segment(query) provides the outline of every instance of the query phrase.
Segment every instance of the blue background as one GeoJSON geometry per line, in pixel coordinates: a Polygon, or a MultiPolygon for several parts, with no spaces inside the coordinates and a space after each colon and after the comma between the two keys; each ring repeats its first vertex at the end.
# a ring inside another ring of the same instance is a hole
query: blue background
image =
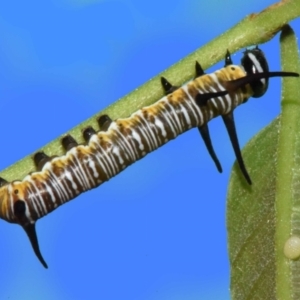
{"type": "MultiPolygon", "coordinates": [[[[223,175],[217,172],[196,130],[192,130],[149,155],[104,185],[81,196],[39,221],[37,227],[41,250],[49,266],[48,271],[42,267],[35,256],[25,234],[20,227],[0,221],[0,299],[141,299],[145,300],[178,299],[229,299],[229,269],[226,240],[225,199],[230,170],[234,161],[233,151],[221,120],[217,119],[210,123],[212,139],[224,170],[223,175]]],[[[258,12],[275,1],[260,0],[242,1],[238,0],[188,1],[153,1],[128,0],[86,1],[82,0],[24,1],[1,1],[0,8],[0,71],[1,151],[0,170],[32,152],[115,101],[235,24],[249,13],[258,12]]],[[[272,79],[268,93],[261,99],[254,99],[236,110],[236,122],[242,146],[280,112],[280,79],[272,79]]],[[[279,70],[279,37],[261,47],[269,59],[270,69],[279,70]]],[[[294,30],[300,33],[300,21],[293,21],[294,30]]],[[[236,64],[241,57],[240,52],[232,57],[236,64]]],[[[211,69],[219,68],[223,63],[211,69]]]]}

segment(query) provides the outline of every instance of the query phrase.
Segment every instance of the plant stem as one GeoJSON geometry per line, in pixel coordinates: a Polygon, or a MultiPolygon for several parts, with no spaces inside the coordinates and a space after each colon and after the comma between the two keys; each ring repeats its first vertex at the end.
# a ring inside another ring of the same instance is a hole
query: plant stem
{"type": "MultiPolygon", "coordinates": [[[[295,297],[295,289],[293,288],[292,267],[293,262],[286,258],[283,251],[285,242],[293,232],[293,228],[299,224],[300,219],[300,215],[292,211],[296,209],[295,205],[299,200],[299,195],[294,192],[299,190],[300,175],[299,170],[300,166],[300,162],[297,158],[300,151],[299,130],[300,126],[300,102],[299,78],[291,78],[287,79],[283,79],[282,90],[282,102],[281,123],[278,142],[277,165],[276,188],[275,213],[276,224],[275,243],[277,300],[299,299],[299,294],[295,297]],[[297,220],[293,220],[296,216],[297,220]]],[[[300,73],[300,68],[297,41],[293,31],[288,25],[283,28],[280,39],[281,43],[281,58],[282,70],[291,70],[300,73]]]]}
{"type": "MultiPolygon", "coordinates": [[[[257,14],[252,14],[248,16],[232,28],[178,62],[165,71],[105,109],[72,129],[68,132],[79,142],[83,142],[81,133],[81,129],[88,126],[92,126],[97,128],[96,117],[102,114],[107,114],[113,119],[127,117],[140,108],[152,104],[163,96],[163,90],[160,84],[159,76],[164,76],[175,85],[180,85],[194,77],[194,65],[196,60],[200,61],[204,70],[222,59],[227,48],[232,53],[242,48],[267,42],[286,24],[300,15],[300,0],[283,0],[274,4],[257,14]]],[[[36,170],[30,155],[28,156],[18,162],[2,171],[0,175],[8,181],[24,178],[29,172],[36,170]]],[[[61,136],[42,148],[49,156],[56,155],[62,155],[64,152],[60,143],[61,136]]]]}

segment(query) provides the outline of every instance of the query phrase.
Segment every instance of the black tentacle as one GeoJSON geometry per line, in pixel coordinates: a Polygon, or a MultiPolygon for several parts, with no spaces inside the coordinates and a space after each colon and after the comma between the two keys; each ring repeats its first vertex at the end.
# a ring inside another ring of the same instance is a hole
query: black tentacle
{"type": "Polygon", "coordinates": [[[244,86],[260,79],[262,79],[274,77],[299,77],[299,74],[294,72],[284,72],[278,71],[280,72],[264,72],[252,74],[248,74],[245,76],[238,79],[233,80],[229,81],[224,81],[223,83],[226,88],[229,92],[236,92],[236,90],[243,87],[244,86]]]}
{"type": "Polygon", "coordinates": [[[26,233],[29,239],[35,254],[39,260],[45,268],[48,268],[48,266],[43,257],[40,251],[38,241],[35,227],[35,223],[30,224],[30,222],[28,225],[22,226],[26,233]]]}
{"type": "Polygon", "coordinates": [[[207,105],[208,100],[218,97],[227,95],[228,93],[229,92],[225,90],[225,91],[216,92],[206,93],[200,94],[202,93],[198,93],[195,98],[196,103],[201,107],[207,105]]]}
{"type": "Polygon", "coordinates": [[[26,223],[26,225],[22,225],[26,212],[26,206],[25,201],[21,200],[17,200],[14,204],[14,214],[16,217],[20,225],[22,226],[26,233],[29,239],[33,249],[37,257],[45,268],[48,268],[47,264],[43,258],[41,253],[39,247],[38,241],[35,228],[35,222],[33,223],[26,223]]]}
{"type": "Polygon", "coordinates": [[[235,126],[233,112],[228,113],[230,114],[224,115],[222,117],[225,125],[229,135],[231,143],[233,147],[236,157],[237,161],[242,172],[245,178],[249,185],[253,184],[248,173],[245,166],[240,149],[235,126]]]}
{"type": "Polygon", "coordinates": [[[206,124],[199,127],[198,128],[199,131],[205,144],[208,151],[216,166],[219,172],[222,173],[222,167],[213,148],[210,136],[209,129],[207,124],[206,124]]]}

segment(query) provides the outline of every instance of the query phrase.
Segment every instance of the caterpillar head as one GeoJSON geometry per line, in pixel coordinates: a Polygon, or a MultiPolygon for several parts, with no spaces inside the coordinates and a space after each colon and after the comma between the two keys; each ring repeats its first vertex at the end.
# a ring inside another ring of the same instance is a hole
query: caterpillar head
{"type": "MultiPolygon", "coordinates": [[[[246,74],[245,76],[237,79],[225,82],[224,86],[228,92],[234,92],[246,85],[250,85],[252,92],[251,97],[257,98],[262,96],[266,91],[268,87],[268,81],[270,77],[299,77],[299,74],[294,72],[288,72],[280,71],[270,72],[267,61],[262,51],[257,47],[250,50],[246,50],[242,59],[241,64],[246,74]]],[[[225,66],[229,63],[231,63],[231,59],[225,56],[225,66]]]]}
{"type": "MultiPolygon", "coordinates": [[[[241,61],[241,63],[247,75],[253,75],[259,73],[269,73],[269,67],[266,59],[263,52],[257,47],[255,48],[250,50],[246,50],[243,57],[241,61]]],[[[263,77],[265,78],[256,79],[249,83],[252,89],[253,93],[252,97],[257,98],[263,96],[266,91],[268,87],[268,77],[263,77]]]]}

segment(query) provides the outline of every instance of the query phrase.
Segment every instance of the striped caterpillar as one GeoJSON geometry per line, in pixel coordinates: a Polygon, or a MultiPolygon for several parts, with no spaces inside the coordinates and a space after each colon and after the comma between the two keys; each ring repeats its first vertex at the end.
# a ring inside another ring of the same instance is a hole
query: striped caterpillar
{"type": "Polygon", "coordinates": [[[98,119],[100,130],[96,131],[92,127],[88,127],[83,130],[83,134],[86,144],[78,144],[71,135],[64,136],[61,141],[66,153],[59,157],[50,157],[42,152],[36,153],[33,158],[37,171],[29,174],[21,181],[8,182],[0,177],[0,218],[12,223],[20,224],[27,234],[36,255],[44,267],[48,267],[40,251],[35,228],[36,221],[71,199],[86,191],[96,187],[108,180],[136,161],[189,129],[197,127],[212,158],[219,172],[222,172],[222,167],[213,149],[207,124],[211,119],[221,115],[227,129],[240,169],[247,182],[251,185],[251,180],[243,161],[237,137],[233,115],[233,110],[239,105],[246,102],[250,97],[261,97],[267,90],[269,77],[286,76],[298,77],[299,74],[292,72],[269,72],[267,61],[262,51],[257,47],[250,50],[246,50],[241,61],[241,66],[233,65],[228,50],[225,56],[225,67],[210,74],[205,74],[198,62],[196,62],[196,77],[190,82],[181,87],[172,86],[165,78],[161,76],[161,83],[167,95],[152,105],[143,108],[134,113],[130,117],[113,121],[106,115],[102,115],[98,119]]]}

